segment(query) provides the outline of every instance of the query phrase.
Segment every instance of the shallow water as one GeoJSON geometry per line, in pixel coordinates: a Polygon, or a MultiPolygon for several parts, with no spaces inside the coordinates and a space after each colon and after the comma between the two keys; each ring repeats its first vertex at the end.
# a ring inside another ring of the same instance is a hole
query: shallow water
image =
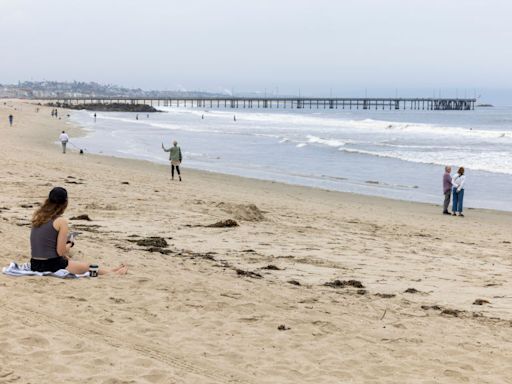
{"type": "Polygon", "coordinates": [[[85,148],[88,152],[143,159],[163,163],[167,163],[167,154],[160,149],[163,141],[167,147],[174,138],[180,143],[184,156],[183,168],[186,175],[186,167],[343,191],[442,204],[441,180],[445,163],[455,168],[461,165],[466,168],[467,182],[465,193],[465,206],[512,210],[512,108],[484,108],[473,111],[386,111],[310,109],[296,110],[229,109],[211,110],[160,107],[165,113],[139,114],[139,120],[135,120],[136,113],[97,113],[97,122],[93,121],[92,112],[80,111],[72,113],[71,119],[88,130],[87,137],[71,140],[75,145],[85,148]]]}

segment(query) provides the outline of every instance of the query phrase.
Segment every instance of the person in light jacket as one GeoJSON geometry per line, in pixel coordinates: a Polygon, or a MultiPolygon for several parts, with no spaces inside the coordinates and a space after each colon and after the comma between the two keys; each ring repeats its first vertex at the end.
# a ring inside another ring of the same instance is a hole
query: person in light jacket
{"type": "Polygon", "coordinates": [[[452,187],[453,185],[452,194],[453,192],[452,215],[457,217],[457,212],[460,217],[464,217],[463,212],[463,199],[464,195],[465,181],[464,168],[460,167],[456,175],[452,179],[452,187]]]}
{"type": "Polygon", "coordinates": [[[162,142],[162,149],[166,152],[170,152],[169,161],[170,159],[171,165],[171,175],[173,181],[174,179],[174,169],[175,167],[179,178],[180,183],[182,180],[179,167],[182,161],[182,155],[180,147],[177,145],[177,141],[173,141],[173,146],[167,149],[164,146],[162,142]]]}
{"type": "Polygon", "coordinates": [[[62,149],[62,153],[65,154],[66,152],[66,146],[69,140],[69,137],[65,131],[62,131],[62,132],[59,137],[60,143],[61,141],[62,149]]]}

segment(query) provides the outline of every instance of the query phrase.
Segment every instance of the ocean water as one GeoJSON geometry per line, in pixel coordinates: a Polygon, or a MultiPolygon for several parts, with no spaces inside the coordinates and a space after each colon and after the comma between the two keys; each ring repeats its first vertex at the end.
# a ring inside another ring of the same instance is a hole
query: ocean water
{"type": "Polygon", "coordinates": [[[141,159],[167,164],[167,154],[160,149],[162,141],[168,148],[173,140],[178,140],[184,155],[182,167],[186,179],[186,168],[198,169],[335,190],[424,202],[442,203],[442,177],[444,165],[452,165],[454,173],[459,165],[466,168],[465,206],[512,211],[512,107],[481,108],[474,111],[396,111],[308,109],[215,109],[160,107],[163,113],[139,114],[139,121],[134,113],[113,113],[98,112],[95,123],[91,111],[74,111],[70,119],[87,130],[87,137],[71,139],[74,145],[85,148],[86,152],[141,159]]]}

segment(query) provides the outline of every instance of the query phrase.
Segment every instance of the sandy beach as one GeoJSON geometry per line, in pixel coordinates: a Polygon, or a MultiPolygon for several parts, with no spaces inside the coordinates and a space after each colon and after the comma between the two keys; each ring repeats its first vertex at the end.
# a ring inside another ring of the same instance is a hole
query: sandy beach
{"type": "Polygon", "coordinates": [[[19,101],[2,101],[0,108],[0,240],[0,265],[7,266],[11,261],[26,262],[30,257],[29,238],[31,214],[53,186],[66,187],[70,197],[66,218],[87,214],[92,221],[70,220],[71,228],[80,232],[73,258],[112,267],[124,261],[130,268],[127,276],[65,280],[49,277],[13,277],[0,275],[0,383],[477,383],[512,383],[512,213],[477,209],[466,210],[466,218],[443,216],[439,205],[421,204],[296,186],[190,170],[184,158],[182,183],[171,181],[169,167],[142,161],[80,154],[71,146],[65,156],[56,141],[61,130],[66,130],[72,139],[84,132],[69,123],[64,110],[60,110],[61,121],[50,116],[50,109],[19,101]],[[228,218],[237,221],[238,227],[209,227],[228,218]],[[14,114],[14,127],[8,127],[7,115],[14,114]]]}

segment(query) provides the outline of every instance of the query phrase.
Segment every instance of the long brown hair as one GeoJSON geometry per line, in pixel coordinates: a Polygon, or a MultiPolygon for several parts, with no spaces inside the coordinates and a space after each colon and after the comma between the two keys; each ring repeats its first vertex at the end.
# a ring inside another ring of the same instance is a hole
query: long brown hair
{"type": "Polygon", "coordinates": [[[31,223],[34,227],[38,227],[46,223],[51,220],[56,218],[64,213],[68,205],[68,200],[62,203],[58,203],[52,202],[48,199],[46,199],[43,205],[36,210],[33,215],[31,223]]]}
{"type": "Polygon", "coordinates": [[[464,167],[460,167],[458,171],[458,174],[462,176],[463,174],[464,176],[465,169],[464,171],[464,167]]]}

